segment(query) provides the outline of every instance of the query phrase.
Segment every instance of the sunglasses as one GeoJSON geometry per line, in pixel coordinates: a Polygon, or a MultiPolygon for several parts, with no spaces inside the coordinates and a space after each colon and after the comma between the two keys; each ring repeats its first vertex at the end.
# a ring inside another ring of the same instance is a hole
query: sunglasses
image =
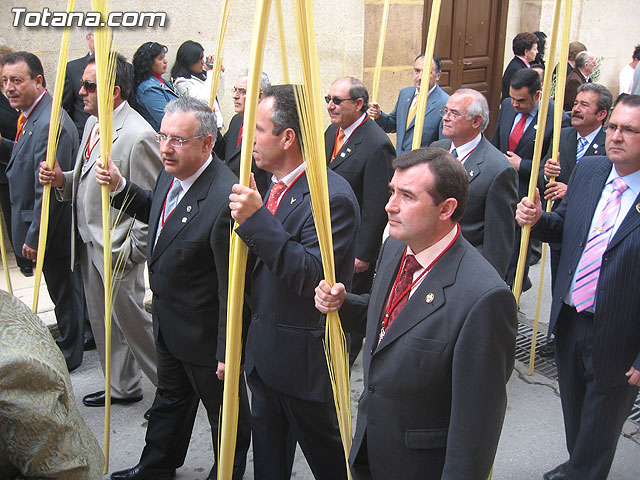
{"type": "Polygon", "coordinates": [[[329,104],[332,100],[335,105],[340,105],[342,102],[347,101],[355,101],[358,99],[356,98],[346,98],[332,97],[328,95],[324,97],[324,98],[327,104],[329,104]]]}
{"type": "Polygon", "coordinates": [[[87,80],[82,80],[81,83],[81,87],[84,88],[87,93],[93,93],[95,92],[97,88],[97,84],[94,82],[87,80]]]}

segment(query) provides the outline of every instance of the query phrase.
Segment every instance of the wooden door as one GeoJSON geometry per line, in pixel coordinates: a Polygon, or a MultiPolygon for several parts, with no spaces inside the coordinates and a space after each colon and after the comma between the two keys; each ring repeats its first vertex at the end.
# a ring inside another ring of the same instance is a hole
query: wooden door
{"type": "MultiPolygon", "coordinates": [[[[491,134],[496,120],[500,102],[508,0],[442,0],[435,50],[435,54],[442,60],[443,66],[440,86],[450,94],[460,88],[470,88],[480,91],[488,98],[491,114],[491,124],[486,134],[491,134]]],[[[423,51],[426,43],[432,0],[425,0],[423,39],[423,51]]]]}

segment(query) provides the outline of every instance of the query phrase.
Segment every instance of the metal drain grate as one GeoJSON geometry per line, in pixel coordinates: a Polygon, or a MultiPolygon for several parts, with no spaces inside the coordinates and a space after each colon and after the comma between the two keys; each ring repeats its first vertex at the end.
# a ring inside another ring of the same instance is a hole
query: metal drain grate
{"type": "MultiPolygon", "coordinates": [[[[536,340],[536,352],[534,362],[535,362],[534,371],[551,379],[557,380],[557,370],[553,356],[547,357],[540,356],[540,352],[547,342],[547,337],[544,333],[538,332],[536,340]]],[[[533,328],[523,323],[519,322],[516,340],[516,350],[515,357],[528,367],[529,365],[529,359],[533,333],[533,328]]],[[[640,427],[640,393],[635,401],[628,419],[640,427]]]]}

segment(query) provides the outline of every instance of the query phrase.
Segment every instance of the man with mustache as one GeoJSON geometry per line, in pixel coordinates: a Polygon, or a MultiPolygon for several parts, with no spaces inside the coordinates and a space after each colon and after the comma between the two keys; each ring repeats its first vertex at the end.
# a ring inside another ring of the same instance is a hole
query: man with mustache
{"type": "MultiPolygon", "coordinates": [[[[552,145],[549,149],[545,158],[544,173],[546,188],[544,192],[544,198],[555,203],[552,209],[556,209],[564,197],[571,174],[579,161],[586,156],[605,155],[605,132],[602,126],[606,120],[613,101],[612,95],[607,88],[599,84],[586,83],[580,86],[571,113],[571,120],[572,126],[563,128],[561,134],[558,159],[552,158],[552,145]],[[551,182],[546,182],[551,178],[556,178],[551,182]]],[[[560,257],[560,243],[551,243],[551,262],[552,286],[556,278],[560,257]]]]}

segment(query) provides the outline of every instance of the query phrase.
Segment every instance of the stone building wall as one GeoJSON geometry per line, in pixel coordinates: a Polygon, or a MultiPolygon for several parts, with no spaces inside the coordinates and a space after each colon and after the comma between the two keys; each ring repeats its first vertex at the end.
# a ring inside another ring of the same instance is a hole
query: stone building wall
{"type": "MultiPolygon", "coordinates": [[[[134,0],[130,1],[112,0],[111,11],[167,12],[166,27],[146,28],[119,28],[116,32],[116,48],[130,60],[138,46],[147,41],[155,41],[168,46],[169,71],[173,63],[178,46],[185,40],[194,40],[202,44],[207,54],[215,53],[222,4],[222,0],[134,0]]],[[[320,67],[324,91],[328,91],[329,86],[334,77],[348,75],[361,76],[363,47],[364,7],[362,0],[341,0],[339,9],[329,2],[316,0],[314,6],[320,67]]],[[[0,5],[0,43],[17,50],[28,50],[39,56],[43,62],[50,92],[52,92],[62,33],[60,28],[16,28],[12,26],[14,15],[10,10],[14,7],[24,7],[29,11],[40,11],[46,6],[52,11],[66,11],[67,1],[56,0],[48,2],[32,0],[17,1],[11,0],[0,5]]],[[[225,94],[221,101],[221,106],[226,122],[233,116],[231,91],[238,73],[248,65],[256,2],[247,0],[231,0],[231,11],[224,44],[223,62],[227,73],[225,94]]],[[[282,66],[275,10],[272,5],[265,52],[264,69],[274,83],[282,83],[282,66]]],[[[285,0],[282,4],[290,73],[293,80],[300,78],[295,24],[293,13],[293,2],[285,0]]],[[[69,60],[86,55],[85,28],[74,28],[70,34],[69,60]]],[[[90,0],[76,0],[76,11],[90,11],[90,0]]]]}

